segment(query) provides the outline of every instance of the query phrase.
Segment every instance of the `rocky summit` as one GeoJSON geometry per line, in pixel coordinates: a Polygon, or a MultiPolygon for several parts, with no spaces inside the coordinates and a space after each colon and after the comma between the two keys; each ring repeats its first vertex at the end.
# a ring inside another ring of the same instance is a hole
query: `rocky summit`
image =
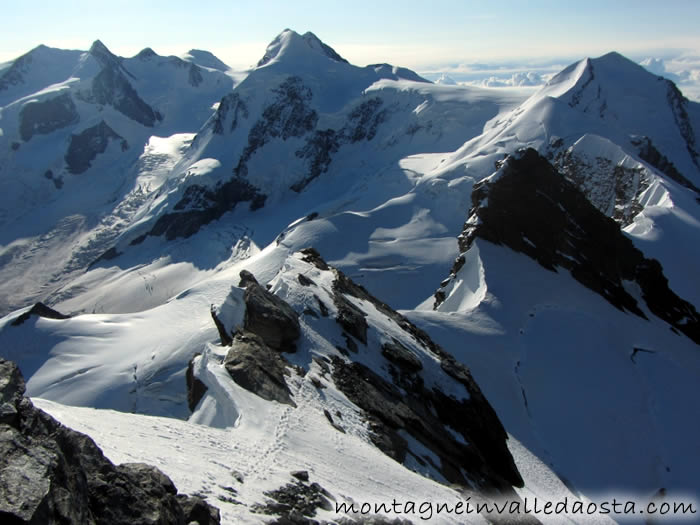
{"type": "Polygon", "coordinates": [[[25,396],[25,384],[21,373],[14,363],[0,358],[0,513],[3,523],[22,524],[42,523],[47,524],[70,523],[79,524],[188,524],[211,525],[220,523],[219,511],[200,498],[180,495],[170,479],[155,467],[140,463],[113,465],[89,437],[65,427],[36,407],[25,396]]]}

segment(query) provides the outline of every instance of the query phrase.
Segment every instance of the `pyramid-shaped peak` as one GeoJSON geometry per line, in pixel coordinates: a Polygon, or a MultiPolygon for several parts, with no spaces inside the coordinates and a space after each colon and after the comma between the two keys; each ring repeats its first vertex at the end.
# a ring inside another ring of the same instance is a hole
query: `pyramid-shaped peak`
{"type": "Polygon", "coordinates": [[[94,41],[89,50],[89,52],[103,67],[111,65],[119,65],[119,58],[115,55],[98,39],[94,41]]]}
{"type": "Polygon", "coordinates": [[[262,59],[258,62],[257,67],[261,67],[285,57],[293,57],[297,58],[317,56],[322,56],[336,62],[349,63],[343,58],[333,49],[322,41],[312,32],[308,32],[302,35],[290,29],[285,29],[268,45],[265,54],[262,59]]]}
{"type": "Polygon", "coordinates": [[[589,59],[589,63],[593,68],[602,72],[607,76],[612,75],[621,74],[631,79],[634,78],[640,81],[647,81],[656,80],[656,76],[641,65],[617,52],[611,52],[597,58],[589,59]]]}

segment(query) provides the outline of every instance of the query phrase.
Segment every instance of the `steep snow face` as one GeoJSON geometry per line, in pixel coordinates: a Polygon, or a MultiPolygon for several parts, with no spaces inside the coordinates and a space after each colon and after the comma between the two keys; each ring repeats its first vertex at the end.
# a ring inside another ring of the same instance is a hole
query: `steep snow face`
{"type": "MultiPolygon", "coordinates": [[[[526,255],[477,239],[471,249],[478,248],[489,289],[483,301],[474,309],[445,312],[415,311],[407,315],[470,368],[509,431],[562,478],[569,487],[584,494],[626,492],[651,495],[663,486],[668,492],[697,494],[697,482],[693,473],[698,467],[688,432],[692,432],[700,409],[697,402],[697,388],[700,366],[696,344],[670,331],[667,325],[647,312],[648,320],[617,310],[604,299],[578,284],[566,271],[549,272],[526,255]]],[[[635,293],[636,286],[629,285],[630,292],[635,293]]]]}

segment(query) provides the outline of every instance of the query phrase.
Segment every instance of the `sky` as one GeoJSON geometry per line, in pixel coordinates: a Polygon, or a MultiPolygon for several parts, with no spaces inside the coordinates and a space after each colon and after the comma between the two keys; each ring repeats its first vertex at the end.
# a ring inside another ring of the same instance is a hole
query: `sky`
{"type": "Polygon", "coordinates": [[[588,0],[581,2],[546,0],[513,1],[439,0],[366,1],[298,0],[294,2],[271,0],[246,1],[232,0],[126,0],[107,2],[81,0],[5,2],[1,9],[3,30],[0,34],[0,63],[12,59],[41,43],[54,47],[88,49],[93,40],[100,39],[117,55],[131,56],[147,46],[159,53],[180,55],[192,48],[209,50],[235,69],[247,69],[263,55],[266,45],[283,29],[290,28],[302,33],[310,30],[351,62],[358,65],[383,62],[409,67],[433,79],[444,72],[459,81],[507,83],[513,74],[532,72],[531,83],[548,77],[554,70],[586,56],[598,56],[614,49],[635,60],[662,59],[655,66],[700,85],[700,0],[588,0]]]}

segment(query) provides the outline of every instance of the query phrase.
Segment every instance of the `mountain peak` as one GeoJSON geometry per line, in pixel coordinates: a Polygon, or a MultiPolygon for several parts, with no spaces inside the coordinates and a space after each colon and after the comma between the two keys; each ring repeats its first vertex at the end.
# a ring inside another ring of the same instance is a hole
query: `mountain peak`
{"type": "Polygon", "coordinates": [[[98,39],[94,41],[89,50],[89,52],[103,67],[105,66],[119,64],[119,58],[115,55],[98,39]]]}
{"type": "Polygon", "coordinates": [[[150,47],[146,47],[137,54],[134,58],[137,58],[142,60],[150,58],[156,56],[158,56],[156,52],[151,48],[150,47]]]}
{"type": "Polygon", "coordinates": [[[229,66],[209,51],[196,49],[191,49],[181,57],[184,61],[192,62],[204,67],[214,69],[225,72],[232,68],[229,66]]]}
{"type": "Polygon", "coordinates": [[[261,67],[266,65],[283,57],[307,57],[315,55],[322,56],[335,62],[348,63],[348,61],[340,56],[336,51],[319,39],[316,35],[311,32],[306,32],[303,36],[290,29],[285,29],[268,45],[265,54],[256,66],[261,67]]]}

